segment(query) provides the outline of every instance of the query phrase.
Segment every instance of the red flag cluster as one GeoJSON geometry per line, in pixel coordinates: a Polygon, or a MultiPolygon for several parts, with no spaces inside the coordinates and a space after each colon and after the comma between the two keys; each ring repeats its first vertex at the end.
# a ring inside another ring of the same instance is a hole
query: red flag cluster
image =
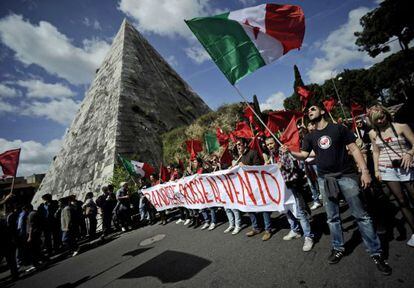
{"type": "MultiPolygon", "coordinates": [[[[268,115],[268,120],[267,124],[268,128],[273,132],[271,133],[275,133],[284,129],[289,125],[290,121],[293,117],[296,119],[303,117],[303,113],[295,111],[285,110],[280,110],[282,111],[278,111],[270,112],[268,115]]],[[[269,138],[270,134],[266,129],[265,135],[269,138]]]]}
{"type": "Polygon", "coordinates": [[[4,176],[11,176],[15,177],[17,173],[17,170],[19,162],[19,158],[21,149],[19,148],[20,149],[9,150],[1,154],[0,155],[0,165],[2,168],[4,176]]]}
{"type": "Polygon", "coordinates": [[[202,151],[203,151],[203,149],[201,141],[195,139],[185,140],[186,148],[186,149],[190,154],[191,160],[195,159],[198,153],[202,151]]]}

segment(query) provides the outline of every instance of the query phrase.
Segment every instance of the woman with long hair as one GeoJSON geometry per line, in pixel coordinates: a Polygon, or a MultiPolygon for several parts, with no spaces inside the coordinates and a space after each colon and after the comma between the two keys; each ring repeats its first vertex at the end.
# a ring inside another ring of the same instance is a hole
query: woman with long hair
{"type": "Polygon", "coordinates": [[[380,105],[375,105],[368,110],[368,118],[373,128],[369,133],[372,144],[373,155],[375,171],[375,175],[378,179],[386,184],[395,197],[400,207],[402,213],[409,225],[413,233],[407,244],[414,248],[414,212],[409,203],[414,206],[414,167],[413,163],[414,147],[414,134],[408,125],[393,122],[392,117],[388,110],[380,105]],[[407,193],[404,193],[404,187],[407,193]]]}

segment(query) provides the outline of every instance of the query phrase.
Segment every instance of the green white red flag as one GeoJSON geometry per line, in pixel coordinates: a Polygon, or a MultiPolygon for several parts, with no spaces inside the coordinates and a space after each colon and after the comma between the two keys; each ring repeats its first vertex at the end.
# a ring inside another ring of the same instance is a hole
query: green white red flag
{"type": "Polygon", "coordinates": [[[189,27],[210,55],[216,64],[224,74],[231,84],[234,84],[245,76],[266,65],[274,61],[293,49],[300,48],[304,37],[305,27],[304,14],[301,7],[293,5],[264,4],[257,6],[243,9],[209,17],[200,17],[185,21],[189,27]]]}
{"type": "Polygon", "coordinates": [[[130,175],[134,175],[148,178],[149,176],[155,172],[155,170],[150,164],[133,160],[131,160],[124,158],[119,155],[118,156],[122,163],[124,167],[128,172],[130,175]]]}

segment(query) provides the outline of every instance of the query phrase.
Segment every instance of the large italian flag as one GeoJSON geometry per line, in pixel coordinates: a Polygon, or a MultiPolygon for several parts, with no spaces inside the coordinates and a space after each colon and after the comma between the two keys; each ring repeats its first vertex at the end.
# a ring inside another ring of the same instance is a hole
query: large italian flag
{"type": "Polygon", "coordinates": [[[258,6],[230,12],[210,17],[195,18],[186,22],[189,27],[210,55],[216,64],[221,70],[232,84],[261,67],[272,62],[293,49],[300,48],[303,40],[305,28],[304,15],[302,10],[299,6],[291,5],[263,4],[258,6]]]}
{"type": "Polygon", "coordinates": [[[155,172],[155,170],[152,166],[147,163],[140,162],[132,160],[129,160],[118,155],[118,156],[122,163],[125,169],[128,171],[130,175],[137,175],[143,177],[148,177],[155,172]]]}

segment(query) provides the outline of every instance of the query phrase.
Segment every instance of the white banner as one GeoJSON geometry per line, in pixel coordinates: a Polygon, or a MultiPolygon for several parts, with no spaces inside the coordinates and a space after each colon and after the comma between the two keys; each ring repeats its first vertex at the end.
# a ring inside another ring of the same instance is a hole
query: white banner
{"type": "Polygon", "coordinates": [[[253,212],[294,210],[295,201],[291,191],[287,188],[277,165],[268,165],[264,166],[245,166],[241,167],[237,166],[229,170],[223,170],[206,174],[198,174],[186,177],[173,182],[169,182],[141,190],[158,211],[178,207],[185,207],[191,209],[201,209],[211,207],[221,207],[240,210],[246,212],[253,212]]]}

